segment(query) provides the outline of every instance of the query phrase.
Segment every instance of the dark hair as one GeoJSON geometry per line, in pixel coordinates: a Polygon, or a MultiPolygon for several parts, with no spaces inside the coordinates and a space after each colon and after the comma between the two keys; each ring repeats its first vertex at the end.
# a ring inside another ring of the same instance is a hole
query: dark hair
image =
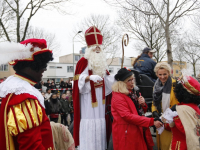
{"type": "Polygon", "coordinates": [[[133,68],[134,66],[138,60],[142,55],[143,54],[148,54],[148,52],[143,52],[134,60],[133,64],[133,68]]]}
{"type": "Polygon", "coordinates": [[[53,95],[56,95],[57,98],[57,94],[56,93],[52,93],[51,97],[49,98],[52,99],[53,95]]]}
{"type": "Polygon", "coordinates": [[[49,92],[47,91],[52,89],[49,88],[48,89],[47,87],[46,92],[49,92]]]}
{"type": "Polygon", "coordinates": [[[180,102],[187,103],[193,103],[199,105],[200,103],[200,96],[194,95],[195,94],[190,94],[183,86],[181,83],[177,83],[177,82],[173,84],[174,88],[175,95],[179,102],[182,103],[180,102]]]}
{"type": "Polygon", "coordinates": [[[18,61],[16,65],[13,66],[13,68],[16,72],[21,70],[27,67],[29,67],[33,70],[37,72],[42,69],[47,67],[47,64],[48,62],[53,60],[53,54],[49,52],[45,52],[34,56],[34,61],[18,61]]]}

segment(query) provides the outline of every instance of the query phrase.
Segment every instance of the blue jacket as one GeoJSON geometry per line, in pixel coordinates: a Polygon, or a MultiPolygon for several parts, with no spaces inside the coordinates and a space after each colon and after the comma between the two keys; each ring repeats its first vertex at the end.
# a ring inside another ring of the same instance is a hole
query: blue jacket
{"type": "Polygon", "coordinates": [[[140,74],[144,74],[148,76],[149,78],[150,76],[150,79],[154,82],[156,81],[157,77],[154,71],[154,68],[156,64],[156,62],[150,58],[147,54],[142,54],[141,56],[137,61],[134,66],[134,69],[140,72],[140,74]]]}

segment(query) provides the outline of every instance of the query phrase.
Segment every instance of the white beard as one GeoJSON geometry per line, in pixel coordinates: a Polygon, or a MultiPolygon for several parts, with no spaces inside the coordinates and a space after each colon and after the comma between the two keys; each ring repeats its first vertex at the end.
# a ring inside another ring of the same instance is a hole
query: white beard
{"type": "Polygon", "coordinates": [[[98,53],[97,53],[92,50],[96,48],[96,46],[92,46],[94,47],[87,48],[86,51],[85,55],[84,56],[88,61],[88,66],[89,70],[92,70],[94,75],[98,75],[102,77],[104,77],[107,69],[108,69],[107,62],[106,63],[106,58],[103,51],[102,50],[98,53]]]}

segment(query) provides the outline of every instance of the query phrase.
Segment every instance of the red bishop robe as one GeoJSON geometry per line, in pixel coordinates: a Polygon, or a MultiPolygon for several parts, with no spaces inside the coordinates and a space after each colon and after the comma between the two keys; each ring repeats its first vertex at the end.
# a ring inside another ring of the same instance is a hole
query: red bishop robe
{"type": "MultiPolygon", "coordinates": [[[[79,138],[80,120],[80,106],[79,95],[79,91],[78,82],[80,74],[83,72],[88,65],[88,60],[83,57],[78,61],[78,62],[76,66],[75,74],[74,78],[73,91],[73,97],[74,115],[74,120],[73,137],[75,142],[75,146],[78,146],[79,144],[79,138]]],[[[106,115],[106,129],[107,143],[108,143],[110,136],[112,128],[112,124],[110,119],[108,115],[106,115]]],[[[110,104],[111,104],[111,102],[112,94],[108,94],[110,95],[106,96],[106,106],[110,104]]],[[[94,86],[91,84],[95,84],[91,81],[90,81],[91,86],[94,86]]],[[[89,70],[89,75],[91,75],[91,70],[89,70]]],[[[109,75],[109,73],[110,72],[106,71],[107,75],[109,75]]],[[[94,95],[95,91],[92,92],[92,89],[91,87],[91,91],[94,95]]],[[[110,110],[110,108],[107,109],[110,110]]],[[[105,95],[105,92],[104,93],[105,95]]]]}
{"type": "MultiPolygon", "coordinates": [[[[12,93],[3,98],[2,100],[0,112],[0,149],[3,150],[54,150],[53,143],[52,133],[49,120],[45,112],[45,110],[40,104],[40,103],[35,96],[26,93],[18,95],[12,93]]],[[[33,85],[36,83],[21,76],[17,76],[33,85]]]]}

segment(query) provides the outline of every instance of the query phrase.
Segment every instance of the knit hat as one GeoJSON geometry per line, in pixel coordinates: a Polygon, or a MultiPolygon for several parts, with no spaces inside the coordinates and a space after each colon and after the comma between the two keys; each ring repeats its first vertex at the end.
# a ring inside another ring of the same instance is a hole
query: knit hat
{"type": "Polygon", "coordinates": [[[134,74],[131,72],[131,69],[130,71],[125,68],[121,68],[117,73],[115,76],[115,79],[118,81],[123,81],[132,75],[134,74]]]}
{"type": "Polygon", "coordinates": [[[97,27],[93,26],[91,27],[90,28],[86,30],[85,34],[85,38],[87,45],[87,47],[93,46],[97,46],[102,45],[103,37],[100,31],[97,27]]]}

